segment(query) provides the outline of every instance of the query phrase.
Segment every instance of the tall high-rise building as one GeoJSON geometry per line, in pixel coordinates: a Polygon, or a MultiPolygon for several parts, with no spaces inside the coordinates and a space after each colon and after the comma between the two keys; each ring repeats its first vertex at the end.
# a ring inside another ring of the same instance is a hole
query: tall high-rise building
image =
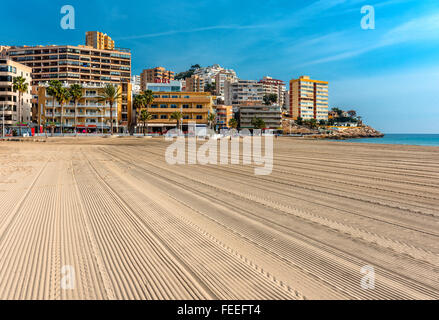
{"type": "Polygon", "coordinates": [[[313,80],[308,76],[301,76],[300,78],[291,80],[290,83],[290,91],[289,108],[290,113],[295,120],[300,117],[306,120],[310,119],[323,120],[328,120],[328,103],[329,91],[328,82],[325,81],[313,80]]]}
{"type": "Polygon", "coordinates": [[[281,106],[284,106],[285,102],[285,92],[286,90],[284,81],[276,79],[271,78],[267,76],[258,82],[263,84],[264,91],[264,95],[271,94],[276,94],[277,96],[277,104],[281,106]]]}
{"type": "Polygon", "coordinates": [[[175,76],[175,72],[164,69],[166,68],[160,67],[156,67],[154,68],[148,69],[144,69],[141,74],[140,76],[141,80],[141,90],[145,91],[146,89],[147,83],[168,83],[173,80],[175,76]]]}
{"type": "Polygon", "coordinates": [[[32,103],[31,84],[31,75],[32,69],[24,65],[5,58],[0,58],[0,125],[5,125],[6,130],[10,129],[18,123],[29,123],[31,120],[31,107],[32,103]],[[13,79],[20,76],[23,77],[29,86],[27,92],[23,93],[22,98],[22,104],[19,100],[19,93],[13,91],[13,79]],[[4,120],[2,118],[4,114],[4,120]]]}
{"type": "Polygon", "coordinates": [[[87,32],[86,33],[86,46],[92,47],[96,49],[107,50],[113,50],[115,47],[115,42],[106,34],[96,31],[89,31],[87,32]]]}
{"type": "MultiPolygon", "coordinates": [[[[32,85],[36,87],[40,85],[44,86],[51,80],[58,80],[65,84],[70,84],[77,83],[86,86],[100,88],[106,84],[118,85],[121,89],[122,99],[117,105],[117,128],[121,131],[126,131],[133,122],[132,115],[132,101],[131,94],[132,90],[131,77],[131,53],[128,49],[106,50],[96,49],[85,46],[68,46],[70,45],[59,46],[51,45],[53,46],[11,47],[8,51],[8,56],[13,60],[24,64],[32,69],[32,85]]],[[[41,105],[38,101],[36,113],[41,113],[41,105]]],[[[39,116],[36,120],[34,116],[34,121],[39,121],[39,116]]]]}

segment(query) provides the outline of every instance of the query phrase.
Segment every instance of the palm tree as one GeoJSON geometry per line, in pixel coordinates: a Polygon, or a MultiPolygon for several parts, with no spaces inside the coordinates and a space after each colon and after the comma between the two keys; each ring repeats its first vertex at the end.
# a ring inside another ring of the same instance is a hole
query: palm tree
{"type": "Polygon", "coordinates": [[[61,130],[61,134],[63,134],[63,125],[64,105],[68,103],[69,102],[71,98],[70,93],[68,89],[64,87],[61,87],[58,92],[57,96],[56,97],[57,102],[60,104],[61,108],[61,122],[60,126],[61,130]]]}
{"type": "MultiPolygon", "coordinates": [[[[139,94],[134,96],[133,103],[134,110],[136,114],[136,115],[140,114],[138,112],[138,110],[142,110],[145,106],[146,104],[145,97],[143,94],[139,94]]],[[[137,122],[137,121],[138,116],[135,117],[136,121],[137,122]]],[[[137,125],[138,124],[136,122],[136,127],[137,125]]]]}
{"type": "Polygon", "coordinates": [[[228,124],[229,126],[230,127],[234,129],[236,129],[238,126],[238,122],[235,118],[231,118],[233,119],[230,119],[228,124]]]}
{"type": "Polygon", "coordinates": [[[107,84],[104,89],[103,92],[102,96],[98,97],[98,101],[103,102],[108,102],[110,105],[110,117],[111,125],[110,123],[111,129],[111,135],[115,134],[114,133],[113,128],[113,105],[120,99],[122,95],[120,91],[118,86],[114,86],[111,84],[107,84]]]}
{"type": "Polygon", "coordinates": [[[77,107],[78,103],[83,97],[83,88],[81,85],[77,84],[72,84],[69,89],[69,91],[70,95],[74,102],[74,121],[75,131],[75,135],[77,135],[77,107]]]}
{"type": "Polygon", "coordinates": [[[154,102],[154,98],[153,91],[149,90],[147,90],[143,92],[142,95],[144,98],[145,103],[147,108],[154,102]]]}
{"type": "Polygon", "coordinates": [[[147,131],[147,122],[152,119],[152,115],[145,109],[143,109],[142,111],[141,109],[141,113],[139,117],[139,120],[143,122],[143,134],[144,136],[146,135],[145,128],[147,131]]]}
{"type": "Polygon", "coordinates": [[[18,115],[18,122],[22,124],[23,119],[22,118],[23,98],[23,94],[27,92],[29,84],[27,82],[26,84],[26,79],[21,76],[19,76],[13,79],[13,89],[16,93],[18,91],[19,96],[18,115]]]}
{"type": "Polygon", "coordinates": [[[170,119],[176,120],[177,122],[177,128],[178,130],[180,126],[180,122],[183,116],[183,115],[180,111],[176,111],[174,112],[170,115],[170,119]]]}
{"type": "Polygon", "coordinates": [[[214,129],[215,124],[216,120],[216,115],[213,113],[209,113],[208,117],[207,118],[209,125],[211,129],[214,129]]]}
{"type": "Polygon", "coordinates": [[[53,137],[55,125],[55,100],[59,90],[62,86],[61,82],[57,80],[50,80],[49,82],[49,86],[47,87],[46,92],[48,95],[52,97],[52,121],[50,122],[51,130],[51,134],[53,137]]]}

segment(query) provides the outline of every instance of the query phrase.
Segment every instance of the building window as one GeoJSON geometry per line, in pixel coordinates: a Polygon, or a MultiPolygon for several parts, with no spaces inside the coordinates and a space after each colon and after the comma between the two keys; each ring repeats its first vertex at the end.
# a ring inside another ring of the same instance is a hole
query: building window
{"type": "Polygon", "coordinates": [[[161,114],[160,119],[167,119],[168,118],[167,115],[162,115],[161,114]]]}
{"type": "Polygon", "coordinates": [[[198,109],[202,109],[204,107],[201,105],[197,105],[196,108],[198,109]]]}
{"type": "Polygon", "coordinates": [[[165,104],[161,104],[160,107],[161,108],[167,108],[169,107],[165,104]]]}
{"type": "Polygon", "coordinates": [[[198,120],[202,120],[203,118],[203,116],[201,115],[197,115],[196,118],[198,120]]]}
{"type": "Polygon", "coordinates": [[[179,107],[175,104],[171,104],[171,108],[175,108],[174,109],[179,107]]]}
{"type": "Polygon", "coordinates": [[[189,107],[189,105],[185,104],[181,107],[183,107],[183,109],[188,109],[189,107]]]}

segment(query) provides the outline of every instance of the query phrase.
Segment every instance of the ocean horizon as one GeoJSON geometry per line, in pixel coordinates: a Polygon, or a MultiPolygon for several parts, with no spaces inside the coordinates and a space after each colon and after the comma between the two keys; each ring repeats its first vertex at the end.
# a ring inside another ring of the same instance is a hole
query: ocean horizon
{"type": "Polygon", "coordinates": [[[378,144],[389,144],[404,145],[427,146],[439,146],[439,134],[385,134],[384,138],[369,138],[353,139],[343,140],[346,142],[369,143],[378,144]]]}

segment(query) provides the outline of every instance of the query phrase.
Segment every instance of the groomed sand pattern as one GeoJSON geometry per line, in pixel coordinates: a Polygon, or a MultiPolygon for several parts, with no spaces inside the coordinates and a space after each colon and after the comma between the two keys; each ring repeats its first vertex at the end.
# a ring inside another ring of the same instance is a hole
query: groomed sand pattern
{"type": "Polygon", "coordinates": [[[275,140],[273,173],[268,176],[254,176],[254,166],[230,165],[167,165],[164,152],[169,144],[162,139],[53,138],[44,143],[0,142],[0,299],[439,299],[439,148],[373,145],[280,138],[275,140]],[[375,290],[361,289],[361,268],[367,265],[373,266],[376,274],[375,290]],[[75,272],[75,288],[66,290],[61,287],[63,266],[72,266],[75,272]]]}

